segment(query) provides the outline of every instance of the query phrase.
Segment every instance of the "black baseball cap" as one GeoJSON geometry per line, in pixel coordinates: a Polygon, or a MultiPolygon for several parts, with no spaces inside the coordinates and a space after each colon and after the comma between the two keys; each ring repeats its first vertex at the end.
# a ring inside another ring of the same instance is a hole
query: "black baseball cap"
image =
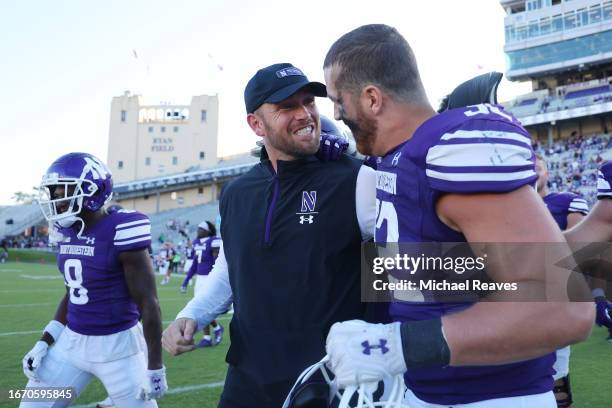
{"type": "Polygon", "coordinates": [[[305,87],[309,88],[315,96],[322,97],[327,97],[326,86],[319,82],[311,82],[301,70],[288,63],[279,63],[260,69],[248,82],[244,92],[244,96],[247,113],[252,113],[265,103],[278,103],[286,99],[305,87]]]}

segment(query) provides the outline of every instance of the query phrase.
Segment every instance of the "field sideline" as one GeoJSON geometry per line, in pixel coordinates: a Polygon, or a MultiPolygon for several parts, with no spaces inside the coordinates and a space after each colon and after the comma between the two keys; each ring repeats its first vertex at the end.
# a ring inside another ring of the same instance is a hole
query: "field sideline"
{"type": "MultiPolygon", "coordinates": [[[[0,407],[17,407],[19,402],[7,400],[7,389],[19,389],[25,385],[26,379],[21,370],[21,359],[39,338],[41,330],[53,316],[56,306],[64,292],[63,280],[53,264],[8,263],[0,265],[0,384],[0,407]]],[[[173,357],[164,352],[164,360],[167,370],[170,393],[158,402],[160,407],[204,408],[215,407],[221,390],[226,370],[224,359],[230,339],[226,337],[221,345],[214,348],[198,350],[183,356],[173,357]]],[[[612,379],[612,343],[605,341],[607,331],[596,327],[591,338],[586,342],[572,347],[571,374],[575,403],[573,408],[612,408],[612,396],[609,392],[612,379]]],[[[187,295],[181,295],[178,289],[183,276],[176,276],[167,286],[158,286],[165,327],[194,293],[191,286],[187,295]]],[[[98,380],[94,380],[76,402],[77,406],[86,406],[102,399],[107,395],[98,380]]],[[[220,318],[223,325],[228,326],[229,314],[220,318]]]]}

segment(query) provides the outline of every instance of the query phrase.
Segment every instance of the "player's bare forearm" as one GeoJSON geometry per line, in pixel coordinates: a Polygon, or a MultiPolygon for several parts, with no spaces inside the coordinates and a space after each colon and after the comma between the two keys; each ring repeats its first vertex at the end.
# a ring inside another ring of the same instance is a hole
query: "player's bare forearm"
{"type": "Polygon", "coordinates": [[[590,333],[593,324],[595,308],[592,302],[485,302],[476,304],[463,312],[443,317],[443,330],[451,352],[451,366],[470,365],[492,365],[515,362],[539,357],[570,344],[584,341],[590,333]]]}
{"type": "Polygon", "coordinates": [[[54,316],[54,320],[58,321],[63,324],[66,325],[67,321],[67,305],[69,296],[68,292],[67,292],[59,303],[54,316]]]}
{"type": "MultiPolygon", "coordinates": [[[[61,300],[57,307],[56,312],[53,319],[65,325],[66,325],[67,321],[67,313],[68,291],[61,300]]],[[[45,331],[40,339],[50,345],[54,343],[53,337],[45,331]]]]}
{"type": "Polygon", "coordinates": [[[147,299],[139,305],[141,311],[143,330],[148,352],[148,368],[151,370],[162,368],[162,351],[161,340],[162,332],[161,313],[157,296],[147,299]]]}
{"type": "Polygon", "coordinates": [[[582,221],[572,228],[564,231],[564,235],[568,242],[584,243],[591,242],[604,242],[612,240],[612,199],[605,199],[597,202],[589,213],[582,221]]]}
{"type": "Polygon", "coordinates": [[[142,318],[143,329],[148,351],[148,363],[149,369],[158,369],[162,367],[161,335],[162,331],[161,314],[156,288],[154,275],[150,259],[146,250],[120,253],[120,257],[124,270],[127,285],[131,296],[139,308],[142,318]]]}
{"type": "MultiPolygon", "coordinates": [[[[567,295],[568,279],[572,279],[572,290],[579,291],[581,299],[587,300],[589,289],[582,276],[572,275],[569,269],[557,266],[557,262],[571,256],[571,250],[541,200],[531,187],[526,186],[509,193],[468,195],[448,194],[439,200],[437,210],[441,219],[450,226],[462,232],[470,243],[486,243],[489,256],[487,260],[487,273],[495,282],[516,282],[520,290],[495,293],[495,302],[481,302],[459,313],[448,315],[443,318],[444,335],[451,349],[451,365],[491,365],[523,360],[540,356],[566,345],[580,341],[589,336],[594,319],[594,306],[588,302],[570,302],[567,295]]],[[[480,245],[471,245],[477,253],[480,245]]]]}

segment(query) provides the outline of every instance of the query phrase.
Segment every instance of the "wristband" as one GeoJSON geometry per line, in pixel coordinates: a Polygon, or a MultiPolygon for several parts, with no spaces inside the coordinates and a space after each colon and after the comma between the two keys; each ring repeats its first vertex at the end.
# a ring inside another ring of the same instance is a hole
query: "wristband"
{"type": "Polygon", "coordinates": [[[53,338],[54,342],[57,341],[63,330],[65,326],[63,324],[56,320],[51,320],[45,327],[42,333],[46,332],[53,338]]]}
{"type": "Polygon", "coordinates": [[[442,329],[442,323],[440,318],[427,320],[403,322],[400,328],[404,358],[407,368],[444,367],[450,365],[450,351],[442,329]]]}
{"type": "Polygon", "coordinates": [[[592,295],[594,299],[600,298],[604,298],[605,300],[606,296],[604,290],[601,288],[596,288],[592,290],[592,295]]]}

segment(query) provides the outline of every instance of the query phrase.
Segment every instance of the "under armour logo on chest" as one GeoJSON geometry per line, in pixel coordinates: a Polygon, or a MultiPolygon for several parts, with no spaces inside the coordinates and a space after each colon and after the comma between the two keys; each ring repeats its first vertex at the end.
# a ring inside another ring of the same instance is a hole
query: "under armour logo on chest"
{"type": "Polygon", "coordinates": [[[89,245],[95,245],[95,237],[91,238],[89,237],[85,237],[86,241],[86,244],[89,245]]]}
{"type": "Polygon", "coordinates": [[[382,354],[384,354],[390,351],[390,349],[386,346],[387,340],[385,339],[380,339],[378,345],[370,345],[370,343],[366,340],[360,344],[364,347],[363,354],[370,355],[372,350],[375,349],[380,349],[382,354]]]}
{"type": "Polygon", "coordinates": [[[311,215],[307,216],[301,215],[300,218],[299,223],[303,225],[306,221],[308,224],[312,224],[314,221],[314,215],[311,215]]]}
{"type": "Polygon", "coordinates": [[[397,152],[394,156],[391,163],[394,167],[398,165],[400,157],[401,157],[402,152],[400,151],[401,152],[397,152]]]}

